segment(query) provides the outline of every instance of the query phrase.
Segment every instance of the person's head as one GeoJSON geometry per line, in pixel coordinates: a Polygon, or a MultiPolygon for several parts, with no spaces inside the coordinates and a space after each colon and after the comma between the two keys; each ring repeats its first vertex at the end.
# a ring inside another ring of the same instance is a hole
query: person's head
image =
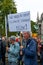
{"type": "Polygon", "coordinates": [[[5,41],[5,37],[2,37],[2,40],[5,41]]]}
{"type": "Polygon", "coordinates": [[[41,39],[39,37],[38,39],[38,43],[40,44],[41,43],[41,39]]]}
{"type": "Polygon", "coordinates": [[[30,32],[23,32],[23,36],[25,40],[26,38],[26,40],[30,38],[30,32]]]}
{"type": "Polygon", "coordinates": [[[15,36],[12,36],[10,37],[10,41],[13,45],[16,39],[15,36]]]}

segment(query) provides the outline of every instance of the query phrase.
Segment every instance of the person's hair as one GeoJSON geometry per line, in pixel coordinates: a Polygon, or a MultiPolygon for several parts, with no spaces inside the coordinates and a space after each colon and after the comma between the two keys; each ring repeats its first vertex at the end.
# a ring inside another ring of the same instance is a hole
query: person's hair
{"type": "Polygon", "coordinates": [[[30,36],[28,37],[32,37],[32,33],[28,31],[26,33],[30,36]]]}
{"type": "Polygon", "coordinates": [[[28,37],[31,37],[31,33],[29,32],[26,33],[30,36],[28,37]]]}

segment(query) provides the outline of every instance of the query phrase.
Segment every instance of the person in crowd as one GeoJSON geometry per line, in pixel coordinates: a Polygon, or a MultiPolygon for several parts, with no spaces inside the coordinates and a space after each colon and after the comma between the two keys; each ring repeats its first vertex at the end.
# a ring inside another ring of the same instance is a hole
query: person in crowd
{"type": "MultiPolygon", "coordinates": [[[[23,56],[21,48],[19,54],[18,65],[22,64],[20,65],[23,65],[23,56]]],[[[24,47],[25,46],[24,39],[23,41],[23,36],[20,37],[22,37],[22,41],[19,36],[18,40],[16,37],[16,41],[18,41],[18,42],[21,47],[21,43],[24,47]]]]}
{"type": "Polygon", "coordinates": [[[0,36],[0,65],[1,65],[2,55],[2,38],[0,36]]]}
{"type": "Polygon", "coordinates": [[[11,41],[10,40],[10,36],[7,40],[7,45],[6,46],[10,47],[11,41]]]}
{"type": "Polygon", "coordinates": [[[41,54],[40,52],[41,56],[41,65],[43,65],[43,43],[42,41],[41,48],[41,54]]]}
{"type": "Polygon", "coordinates": [[[9,65],[18,65],[19,52],[20,48],[19,44],[15,41],[15,36],[11,36],[10,39],[11,42],[10,47],[6,47],[6,49],[8,52],[8,59],[9,65]]]}
{"type": "Polygon", "coordinates": [[[39,37],[37,42],[38,46],[38,50],[37,52],[38,58],[38,62],[40,65],[41,61],[41,54],[40,56],[41,50],[41,39],[39,37]]]}
{"type": "Polygon", "coordinates": [[[38,38],[38,54],[40,57],[41,47],[41,40],[42,39],[38,38]]]}
{"type": "Polygon", "coordinates": [[[24,65],[37,65],[37,56],[36,45],[36,41],[35,40],[31,38],[30,33],[31,32],[23,32],[23,36],[26,44],[26,47],[21,46],[20,48],[22,49],[22,53],[24,54],[24,60],[23,58],[24,62],[24,65]]]}
{"type": "Polygon", "coordinates": [[[5,59],[6,47],[6,38],[4,37],[2,37],[2,59],[3,65],[5,65],[5,59]]]}

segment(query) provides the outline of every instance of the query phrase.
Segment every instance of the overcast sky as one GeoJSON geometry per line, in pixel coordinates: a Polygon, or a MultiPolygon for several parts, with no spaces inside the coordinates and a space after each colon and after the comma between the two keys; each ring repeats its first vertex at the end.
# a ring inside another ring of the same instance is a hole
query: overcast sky
{"type": "Polygon", "coordinates": [[[23,12],[30,11],[30,16],[31,14],[30,18],[31,16],[31,20],[36,21],[37,17],[37,12],[39,12],[39,16],[43,11],[43,0],[14,0],[16,3],[17,11],[18,13],[23,12]]]}

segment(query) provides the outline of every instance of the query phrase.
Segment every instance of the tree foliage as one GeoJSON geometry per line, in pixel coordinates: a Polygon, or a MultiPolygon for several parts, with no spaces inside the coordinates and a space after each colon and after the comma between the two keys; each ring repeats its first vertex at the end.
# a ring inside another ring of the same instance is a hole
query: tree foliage
{"type": "Polygon", "coordinates": [[[17,10],[15,2],[12,0],[0,0],[0,25],[1,25],[2,25],[2,26],[1,26],[0,27],[1,28],[0,31],[2,34],[3,35],[5,35],[5,16],[7,16],[9,14],[13,13],[17,13],[17,10]],[[2,27],[3,26],[3,30],[2,27]]]}
{"type": "Polygon", "coordinates": [[[37,22],[31,21],[31,22],[31,27],[32,33],[36,33],[37,32],[37,28],[36,30],[34,26],[38,25],[35,23],[37,22]]]}
{"type": "Polygon", "coordinates": [[[3,2],[2,2],[2,7],[1,7],[1,10],[3,12],[4,15],[9,14],[9,13],[12,13],[12,11],[15,11],[14,13],[16,13],[17,11],[15,2],[13,2],[13,0],[3,0],[3,2]],[[15,11],[16,10],[16,11],[15,11]]]}

